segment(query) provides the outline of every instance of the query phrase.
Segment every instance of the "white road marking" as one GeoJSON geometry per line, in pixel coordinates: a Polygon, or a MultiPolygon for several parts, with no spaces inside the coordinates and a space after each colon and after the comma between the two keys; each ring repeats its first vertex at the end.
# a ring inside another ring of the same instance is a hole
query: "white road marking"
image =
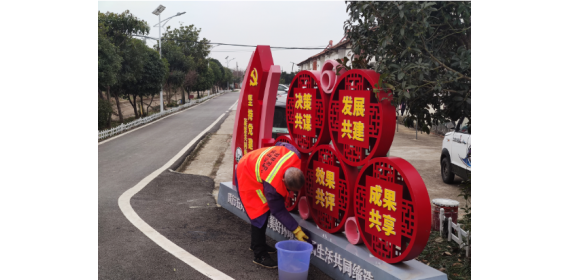
{"type": "Polygon", "coordinates": [[[120,209],[129,221],[143,233],[158,245],[199,272],[212,279],[233,279],[233,278],[214,268],[183,249],[162,235],[141,219],[131,206],[130,201],[133,196],[141,190],[161,173],[173,164],[177,160],[208,131],[221,120],[224,115],[229,112],[232,107],[238,102],[236,101],[230,108],[219,117],[208,127],[204,130],[191,141],[179,152],[176,155],[160,168],[156,170],[142,180],[136,185],[125,192],[119,197],[118,202],[120,209]]]}
{"type": "Polygon", "coordinates": [[[99,142],[98,145],[100,145],[110,141],[118,138],[147,126],[158,122],[162,120],[180,113],[190,110],[199,106],[206,103],[211,100],[216,98],[218,97],[214,97],[207,100],[201,103],[191,107],[185,110],[182,110],[178,112],[165,116],[159,119],[144,125],[128,131],[109,138],[109,139],[99,142]]]}

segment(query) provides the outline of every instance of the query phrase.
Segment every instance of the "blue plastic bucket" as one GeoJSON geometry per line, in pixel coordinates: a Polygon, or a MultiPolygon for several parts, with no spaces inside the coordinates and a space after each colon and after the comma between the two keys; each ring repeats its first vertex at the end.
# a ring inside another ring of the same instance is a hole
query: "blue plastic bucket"
{"type": "Polygon", "coordinates": [[[307,280],[310,261],[310,256],[313,249],[312,245],[308,243],[294,240],[288,240],[286,241],[281,241],[276,244],[277,254],[278,252],[278,258],[279,280],[307,280]]]}

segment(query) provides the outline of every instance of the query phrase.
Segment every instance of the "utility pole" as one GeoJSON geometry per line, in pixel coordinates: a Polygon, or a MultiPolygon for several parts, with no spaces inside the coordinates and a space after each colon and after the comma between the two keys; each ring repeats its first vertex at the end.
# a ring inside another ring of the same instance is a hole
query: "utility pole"
{"type": "MultiPolygon", "coordinates": [[[[162,27],[161,23],[162,23],[160,15],[165,9],[164,5],[159,5],[152,13],[158,16],[159,20],[159,23],[157,24],[159,28],[159,55],[161,59],[161,27],[162,27]]],[[[163,110],[163,90],[161,85],[160,98],[160,111],[162,114],[163,110]]],[[[186,13],[184,12],[180,13],[179,11],[177,14],[166,19],[164,24],[170,20],[172,18],[186,13]]],[[[157,25],[153,26],[156,27],[156,26],[157,25]]]]}
{"type": "Polygon", "coordinates": [[[292,63],[292,68],[291,73],[293,73],[293,70],[294,62],[290,62],[292,63]]]}
{"type": "Polygon", "coordinates": [[[416,126],[415,124],[416,131],[416,135],[415,140],[417,140],[418,125],[418,119],[416,119],[416,126]]]}
{"type": "MultiPolygon", "coordinates": [[[[232,62],[230,61],[236,59],[234,58],[233,58],[229,60],[228,61],[229,56],[228,56],[225,58],[227,63],[227,67],[229,70],[229,62],[232,62]]],[[[229,91],[229,81],[227,83],[228,85],[227,86],[229,91]]]]}

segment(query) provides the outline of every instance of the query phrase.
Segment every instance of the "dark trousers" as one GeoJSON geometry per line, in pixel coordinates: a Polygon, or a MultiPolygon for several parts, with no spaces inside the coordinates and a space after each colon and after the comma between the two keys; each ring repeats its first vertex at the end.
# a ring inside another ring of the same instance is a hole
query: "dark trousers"
{"type": "MultiPolygon", "coordinates": [[[[268,223],[269,219],[269,215],[267,215],[266,221],[260,229],[255,226],[251,224],[251,247],[254,252],[255,259],[259,257],[268,255],[266,244],[266,230],[268,223]]],[[[237,173],[234,177],[234,183],[235,183],[238,196],[239,198],[239,188],[237,180],[237,173]]]]}
{"type": "Polygon", "coordinates": [[[257,258],[268,255],[266,244],[266,229],[268,224],[269,216],[268,216],[264,224],[261,228],[259,228],[255,227],[257,226],[251,225],[251,246],[254,253],[255,258],[257,258]]]}

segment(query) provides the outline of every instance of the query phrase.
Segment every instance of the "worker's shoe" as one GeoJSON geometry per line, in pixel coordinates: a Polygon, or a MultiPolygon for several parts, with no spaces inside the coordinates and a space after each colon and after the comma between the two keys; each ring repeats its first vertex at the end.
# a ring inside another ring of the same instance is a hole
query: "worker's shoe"
{"type": "Polygon", "coordinates": [[[264,267],[273,269],[278,267],[277,262],[270,257],[269,255],[266,255],[259,258],[255,258],[253,261],[254,263],[264,267]]]}
{"type": "MultiPolygon", "coordinates": [[[[267,251],[270,254],[274,254],[278,251],[276,249],[269,245],[266,245],[267,251]]],[[[249,250],[252,251],[253,251],[253,249],[250,245],[249,250]]]]}

